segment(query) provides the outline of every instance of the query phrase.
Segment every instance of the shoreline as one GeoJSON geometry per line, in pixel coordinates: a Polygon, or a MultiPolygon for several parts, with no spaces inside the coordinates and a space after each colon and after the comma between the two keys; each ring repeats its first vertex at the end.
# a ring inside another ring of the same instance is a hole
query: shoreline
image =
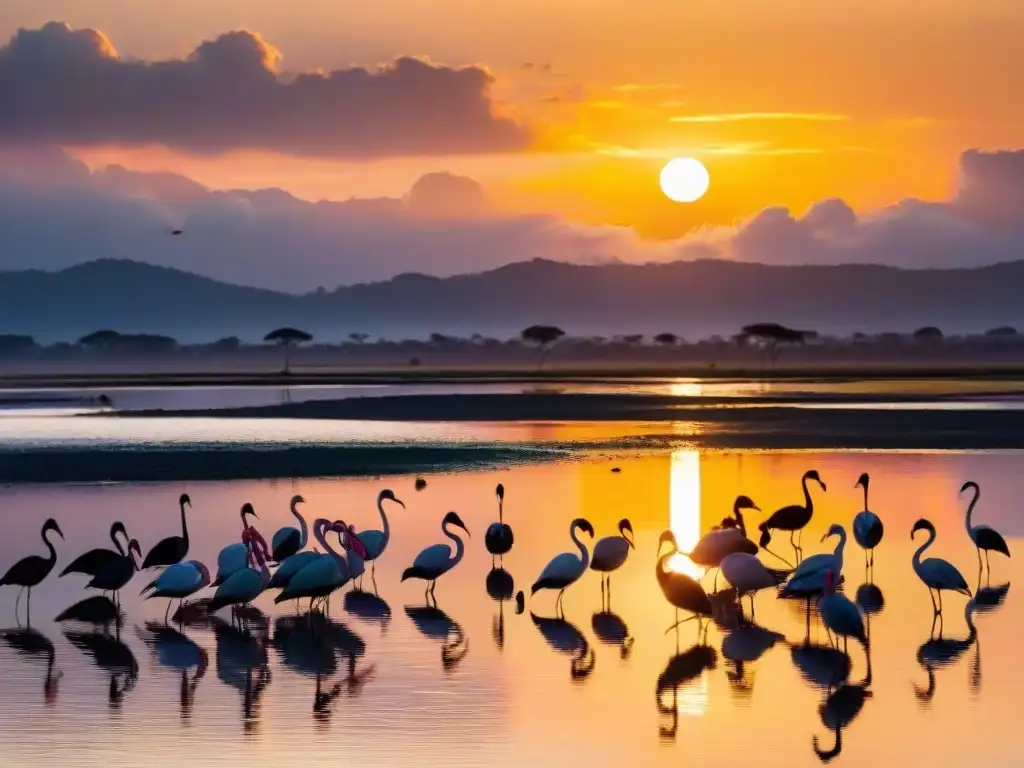
{"type": "Polygon", "coordinates": [[[312,386],[451,384],[574,384],[646,380],[697,379],[712,382],[802,382],[813,383],[894,380],[1021,381],[1024,385],[1024,364],[978,365],[951,362],[943,365],[899,364],[884,365],[828,364],[780,364],[774,368],[643,365],[624,367],[620,365],[555,366],[539,371],[519,367],[483,366],[435,367],[412,370],[386,367],[361,369],[301,370],[286,374],[280,371],[152,371],[47,373],[0,373],[0,389],[110,389],[144,387],[168,388],[189,387],[275,387],[280,388],[312,386]]]}

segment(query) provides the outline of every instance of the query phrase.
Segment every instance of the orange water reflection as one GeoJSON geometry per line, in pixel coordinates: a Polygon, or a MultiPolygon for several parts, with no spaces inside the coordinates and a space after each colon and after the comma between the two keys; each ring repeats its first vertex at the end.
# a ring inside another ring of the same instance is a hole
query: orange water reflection
{"type": "MultiPolygon", "coordinates": [[[[714,624],[707,633],[714,660],[657,701],[654,694],[672,660],[695,647],[694,623],[683,625],[679,649],[668,627],[674,614],[658,592],[653,573],[658,535],[671,526],[684,550],[728,512],[737,493],[747,493],[767,512],[800,499],[800,475],[818,468],[830,491],[815,496],[817,511],[803,539],[808,554],[821,549],[818,539],[833,521],[848,526],[861,503],[855,480],[865,470],[872,472],[872,507],[884,520],[887,534],[877,553],[875,581],[884,593],[884,608],[871,618],[873,694],[843,731],[843,752],[836,764],[854,766],[903,760],[940,765],[1001,764],[1018,750],[1015,703],[1024,681],[1017,643],[1024,613],[1014,587],[1001,606],[975,616],[980,642],[930,672],[916,657],[929,635],[931,604],[910,567],[910,529],[916,517],[927,516],[938,526],[937,554],[954,562],[975,586],[975,556],[964,533],[958,489],[965,479],[978,480],[983,492],[976,519],[1003,530],[1013,551],[1021,551],[1024,522],[1016,508],[1023,489],[1019,454],[739,453],[679,451],[428,477],[427,489],[416,493],[411,478],[7,488],[0,509],[0,570],[27,552],[43,553],[38,531],[46,516],[57,516],[68,540],[59,547],[61,564],[87,548],[106,545],[109,522],[120,518],[145,549],[178,529],[176,495],[187,490],[196,506],[189,519],[193,556],[209,563],[239,532],[238,506],[247,499],[255,504],[264,536],[290,522],[286,501],[296,491],[306,496],[310,515],[342,516],[362,529],[379,525],[373,501],[381,486],[393,487],[409,508],[390,513],[393,537],[376,577],[389,617],[360,616],[332,603],[332,617],[366,646],[352,657],[311,644],[275,645],[275,617],[294,611],[262,596],[256,606],[272,615],[266,639],[250,646],[219,629],[185,628],[189,640],[208,654],[210,670],[184,693],[182,671],[143,642],[145,620],[163,618],[161,601],[140,602],[141,574],[124,593],[127,623],[119,638],[139,664],[138,676],[115,709],[110,704],[111,671],[67,639],[51,617],[84,595],[81,578],[48,579],[33,593],[33,626],[51,640],[61,677],[47,689],[47,655],[18,651],[13,640],[0,640],[0,743],[10,764],[41,763],[112,766],[210,764],[211,754],[223,765],[331,766],[357,755],[360,765],[677,765],[684,759],[721,765],[818,766],[811,737],[831,746],[834,737],[818,715],[827,695],[801,672],[804,617],[798,606],[762,594],[756,602],[759,625],[782,636],[755,661],[729,660],[730,632],[714,624]],[[516,545],[504,562],[518,589],[527,588],[553,554],[572,550],[568,527],[576,515],[590,518],[599,537],[614,534],[619,518],[631,518],[638,548],[612,580],[612,610],[632,638],[629,647],[599,632],[600,587],[595,574],[588,574],[564,596],[567,626],[548,626],[555,640],[543,635],[527,613],[551,616],[555,596],[538,592],[522,616],[490,599],[484,589],[490,563],[481,535],[496,515],[494,485],[506,485],[505,519],[515,528],[516,545]],[[438,523],[450,508],[458,511],[473,534],[464,563],[437,584],[438,605],[463,634],[469,648],[455,665],[444,652],[459,633],[412,621],[403,607],[423,605],[422,587],[398,577],[421,548],[443,540],[438,523]],[[328,713],[314,709],[318,682],[323,693],[340,686],[328,713]],[[658,709],[660,700],[679,714],[674,739],[658,735],[673,719],[658,709]],[[593,669],[583,675],[575,657],[593,652],[593,669]],[[494,641],[499,613],[503,623],[503,643],[494,641]],[[983,727],[983,741],[962,737],[983,727]]],[[[965,638],[962,597],[947,598],[946,637],[965,638]]],[[[1021,562],[993,556],[994,582],[1019,581],[1021,562]]],[[[848,595],[863,582],[862,557],[852,542],[847,557],[848,595]]],[[[0,627],[13,627],[14,589],[0,589],[0,627]]],[[[863,651],[851,647],[853,682],[865,673],[863,651]]],[[[811,626],[811,640],[825,642],[820,627],[811,626]]]]}

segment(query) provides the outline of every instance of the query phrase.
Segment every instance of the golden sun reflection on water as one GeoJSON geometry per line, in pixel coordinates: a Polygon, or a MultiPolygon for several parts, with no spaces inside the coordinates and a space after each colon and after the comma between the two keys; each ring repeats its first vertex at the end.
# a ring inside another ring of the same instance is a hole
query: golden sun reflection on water
{"type": "MultiPolygon", "coordinates": [[[[690,552],[700,539],[701,529],[700,457],[697,451],[676,451],[671,456],[669,499],[670,527],[675,535],[681,552],[690,552]]],[[[685,554],[678,554],[669,560],[669,567],[676,572],[684,573],[698,579],[704,574],[704,569],[692,562],[685,554]]]]}

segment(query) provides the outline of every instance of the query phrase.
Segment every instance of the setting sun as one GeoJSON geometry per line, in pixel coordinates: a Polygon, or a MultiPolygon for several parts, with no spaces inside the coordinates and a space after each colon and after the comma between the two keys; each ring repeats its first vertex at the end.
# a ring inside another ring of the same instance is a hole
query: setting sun
{"type": "Polygon", "coordinates": [[[663,168],[660,175],[660,185],[665,195],[675,202],[686,203],[694,202],[701,198],[707,191],[710,181],[709,173],[706,168],[700,161],[693,158],[673,158],[663,168]]]}

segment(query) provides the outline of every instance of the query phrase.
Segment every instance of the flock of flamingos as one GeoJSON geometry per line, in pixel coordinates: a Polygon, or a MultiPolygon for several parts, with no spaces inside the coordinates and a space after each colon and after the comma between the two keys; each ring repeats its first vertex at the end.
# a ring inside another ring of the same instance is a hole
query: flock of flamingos
{"type": "MultiPolygon", "coordinates": [[[[315,519],[310,526],[298,508],[305,499],[293,496],[290,507],[298,525],[280,528],[268,544],[250,520],[258,518],[250,503],[241,507],[241,539],[220,550],[215,576],[202,562],[188,559],[190,543],[185,510],[192,505],[187,494],[179,498],[182,534],[161,540],[143,557],[139,543],[116,521],[109,530],[114,549],[92,549],[73,560],[58,575],[83,574],[90,578],[86,587],[110,594],[118,611],[120,594],[139,570],[159,572],[141,591],[149,599],[167,598],[166,624],[174,600],[179,602],[173,618],[178,622],[231,607],[232,624],[243,630],[249,603],[268,590],[276,590],[275,603],[308,600],[309,619],[327,614],[331,595],[350,584],[359,591],[367,569],[373,579],[376,563],[387,552],[391,531],[384,502],[405,506],[391,490],[381,490],[376,501],[382,528],[358,532],[343,520],[315,519]],[[206,588],[215,588],[211,597],[197,598],[206,588]],[[312,537],[320,548],[309,549],[312,537]]],[[[836,701],[833,719],[843,720],[843,708],[858,710],[870,681],[870,641],[861,607],[842,592],[846,529],[835,523],[822,538],[837,537],[834,551],[804,558],[801,537],[815,510],[809,482],[827,490],[817,471],[811,469],[802,476],[803,503],[780,508],[758,525],[758,542],[748,537],[743,510],[761,510],[747,495],[736,498],[732,515],[702,537],[687,557],[707,571],[699,581],[670,565],[680,551],[672,530],[660,535],[654,574],[666,601],[674,607],[677,619],[668,632],[693,618],[700,625],[719,614],[726,602],[743,617],[743,597],[750,599],[749,627],[754,627],[755,593],[771,589],[781,598],[805,600],[808,637],[812,602],[828,634],[830,646],[849,668],[848,639],[861,643],[867,658],[867,677],[860,686],[843,686],[850,701],[836,701]],[[795,558],[792,563],[770,549],[773,534],[788,534],[795,558]],[[780,567],[769,567],[758,556],[762,551],[779,561],[780,567]],[[714,588],[709,594],[702,582],[715,570],[714,588]],[[717,591],[718,576],[730,585],[728,590],[717,591]]],[[[590,569],[600,574],[603,606],[610,604],[612,574],[624,564],[635,545],[630,520],[621,520],[618,535],[601,538],[590,549],[579,535],[596,535],[588,520],[579,517],[571,522],[568,534],[576,550],[556,555],[539,574],[529,592],[556,591],[555,618],[540,621],[563,621],[561,596],[590,569]]],[[[965,612],[970,628],[973,597],[964,575],[949,561],[924,555],[937,537],[933,523],[920,518],[909,531],[913,540],[922,530],[927,536],[913,555],[912,568],[928,590],[937,622],[942,620],[943,592],[961,593],[971,599],[965,612]]],[[[450,542],[425,547],[402,573],[402,580],[424,580],[428,608],[438,580],[461,563],[467,543],[456,529],[470,535],[459,515],[451,511],[442,519],[441,532],[450,542]]],[[[32,589],[53,573],[58,557],[50,532],[64,538],[56,521],[48,518],[40,532],[49,556],[30,555],[13,564],[0,580],[0,586],[20,587],[14,610],[18,617],[23,594],[30,619],[32,589]]],[[[495,599],[512,599],[511,578],[496,564],[514,545],[513,531],[503,518],[504,487],[497,485],[498,519],[488,527],[483,541],[492,558],[491,576],[504,574],[506,579],[488,577],[488,592],[508,590],[495,599]]],[[[975,482],[966,482],[960,493],[971,493],[965,520],[966,531],[977,551],[979,572],[988,568],[990,552],[1011,555],[1005,539],[990,526],[972,524],[981,489],[975,482]]],[[[874,551],[885,534],[882,520],[868,508],[870,476],[862,474],[856,485],[863,489],[864,507],[852,520],[853,539],[863,549],[867,574],[873,573],[874,551]]],[[[705,669],[708,649],[702,643],[675,657],[663,675],[666,687],[705,669]]],[[[521,590],[515,596],[518,613],[523,612],[526,596],[521,590]]]]}

